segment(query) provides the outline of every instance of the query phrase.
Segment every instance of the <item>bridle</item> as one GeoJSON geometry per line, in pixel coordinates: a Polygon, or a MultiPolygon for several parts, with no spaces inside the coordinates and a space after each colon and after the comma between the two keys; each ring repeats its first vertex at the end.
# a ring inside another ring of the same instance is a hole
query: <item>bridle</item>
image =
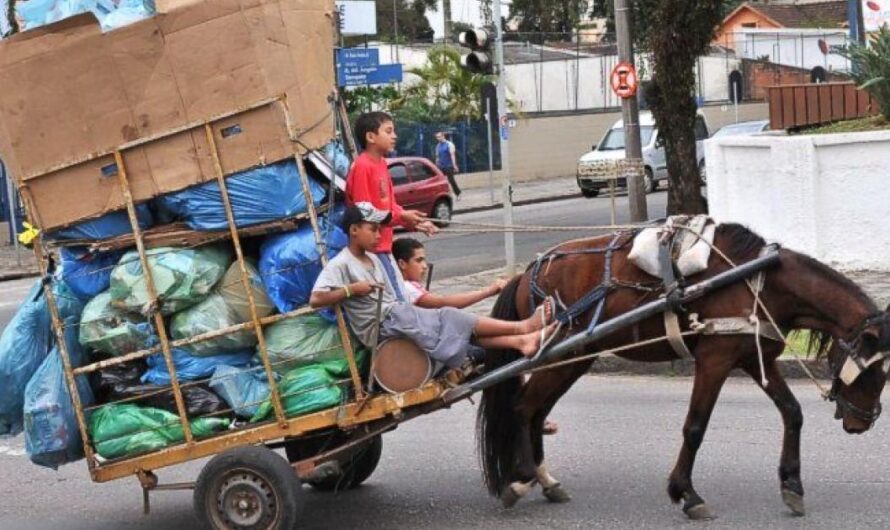
{"type": "Polygon", "coordinates": [[[877,362],[884,362],[882,369],[886,376],[890,362],[890,351],[877,351],[868,359],[861,358],[858,352],[863,343],[865,330],[872,326],[890,324],[890,319],[886,313],[876,313],[865,318],[862,323],[858,326],[853,339],[849,341],[838,338],[837,345],[844,355],[837,363],[831,363],[833,375],[831,390],[826,396],[827,401],[836,402],[841,412],[850,414],[858,419],[873,424],[880,416],[883,410],[879,401],[872,410],[860,408],[841,396],[840,391],[843,385],[849,386],[864,372],[877,362]]]}

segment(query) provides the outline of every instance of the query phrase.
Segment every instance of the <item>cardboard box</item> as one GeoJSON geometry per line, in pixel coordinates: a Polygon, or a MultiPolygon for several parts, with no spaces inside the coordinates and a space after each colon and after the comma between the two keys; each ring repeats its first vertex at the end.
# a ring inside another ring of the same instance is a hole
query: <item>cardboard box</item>
{"type": "Polygon", "coordinates": [[[0,45],[0,154],[18,184],[39,226],[47,231],[124,207],[112,151],[130,145],[122,152],[134,199],[138,202],[217,178],[203,122],[211,122],[223,169],[228,174],[290,156],[296,148],[290,137],[297,137],[302,150],[323,147],[334,135],[329,97],[335,88],[333,57],[334,29],[333,0],[159,0],[155,17],[103,34],[91,13],[16,35],[0,45]]]}

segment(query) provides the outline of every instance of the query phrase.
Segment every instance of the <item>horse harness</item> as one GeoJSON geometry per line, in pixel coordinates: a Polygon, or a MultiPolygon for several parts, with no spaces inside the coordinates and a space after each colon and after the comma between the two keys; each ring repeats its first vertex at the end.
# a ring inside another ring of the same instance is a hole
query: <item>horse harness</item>
{"type": "Polygon", "coordinates": [[[881,312],[867,316],[854,332],[854,338],[849,341],[838,339],[837,345],[845,355],[836,363],[831,363],[832,379],[831,390],[823,397],[828,401],[837,403],[839,410],[855,416],[864,421],[871,423],[877,420],[882,412],[882,407],[879,401],[871,412],[857,406],[841,396],[840,391],[842,385],[850,385],[865,371],[877,362],[883,362],[882,370],[886,375],[890,369],[890,352],[882,351],[875,352],[869,359],[862,359],[858,353],[864,339],[864,334],[867,328],[876,325],[890,325],[887,315],[881,312]]]}

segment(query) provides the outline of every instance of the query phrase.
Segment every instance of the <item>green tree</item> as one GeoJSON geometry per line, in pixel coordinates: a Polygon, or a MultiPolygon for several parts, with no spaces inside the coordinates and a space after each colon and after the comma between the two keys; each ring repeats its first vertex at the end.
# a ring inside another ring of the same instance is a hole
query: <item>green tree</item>
{"type": "Polygon", "coordinates": [[[426,17],[427,11],[434,11],[437,6],[437,0],[376,0],[376,9],[378,38],[387,42],[395,42],[395,31],[394,22],[398,22],[398,41],[403,42],[432,41],[433,31],[426,17]]]}
{"type": "Polygon", "coordinates": [[[853,43],[844,48],[841,55],[851,60],[853,65],[852,76],[861,89],[866,90],[877,100],[883,116],[890,121],[890,27],[883,25],[868,45],[853,43]]]}
{"type": "Polygon", "coordinates": [[[424,66],[406,71],[418,77],[419,81],[403,89],[403,97],[393,102],[393,110],[421,109],[428,113],[427,118],[421,121],[430,121],[443,120],[454,121],[478,119],[483,115],[480,106],[480,94],[482,84],[490,80],[490,76],[471,73],[460,67],[460,52],[454,48],[442,47],[434,47],[428,52],[427,62],[424,66]]]}

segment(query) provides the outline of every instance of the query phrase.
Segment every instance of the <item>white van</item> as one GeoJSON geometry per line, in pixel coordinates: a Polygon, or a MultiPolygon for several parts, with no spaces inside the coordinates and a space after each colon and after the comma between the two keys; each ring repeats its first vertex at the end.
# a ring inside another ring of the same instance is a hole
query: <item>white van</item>
{"type": "MultiPolygon", "coordinates": [[[[584,197],[596,197],[601,189],[608,188],[608,179],[591,174],[584,169],[601,161],[625,158],[624,132],[622,120],[617,120],[599,143],[593,146],[593,150],[582,156],[578,161],[577,182],[584,197]]],[[[658,187],[660,181],[666,181],[668,177],[664,147],[658,141],[659,136],[651,111],[642,111],[639,116],[643,163],[645,171],[644,186],[646,193],[650,193],[658,187]]],[[[695,124],[696,147],[699,167],[703,175],[705,166],[703,141],[709,137],[708,127],[704,115],[698,112],[695,124]]],[[[626,187],[626,180],[620,177],[617,183],[619,187],[626,187]]]]}

